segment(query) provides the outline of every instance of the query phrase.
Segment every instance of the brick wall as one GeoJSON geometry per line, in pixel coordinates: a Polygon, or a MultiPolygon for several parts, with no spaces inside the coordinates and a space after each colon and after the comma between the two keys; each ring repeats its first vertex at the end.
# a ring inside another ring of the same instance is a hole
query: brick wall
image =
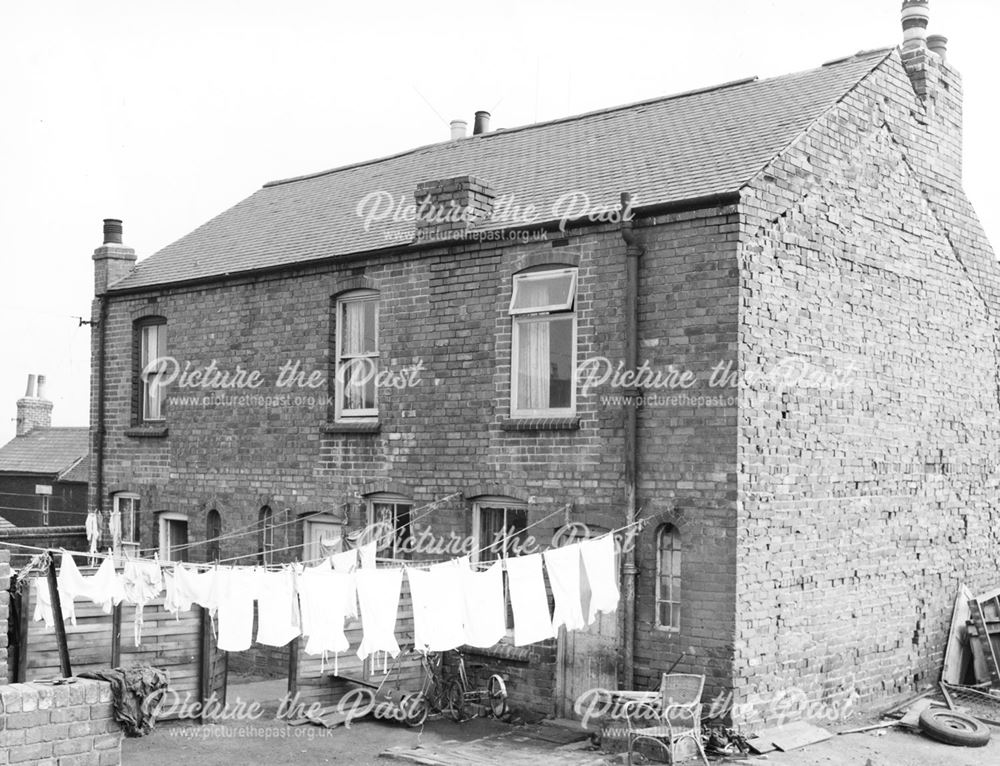
{"type": "Polygon", "coordinates": [[[9,591],[11,577],[10,550],[0,547],[0,682],[6,683],[10,676],[11,668],[8,651],[9,647],[9,640],[8,631],[10,615],[10,595],[9,591]]]}
{"type": "MultiPolygon", "coordinates": [[[[32,546],[36,548],[58,549],[62,548],[73,551],[83,551],[88,550],[85,526],[51,526],[49,527],[21,527],[0,529],[0,543],[7,541],[15,545],[32,546]]],[[[9,550],[12,566],[16,568],[25,565],[39,551],[14,547],[9,550]]]]}
{"type": "Polygon", "coordinates": [[[31,683],[0,686],[0,762],[7,764],[29,764],[33,766],[118,766],[121,762],[121,733],[119,725],[114,719],[110,685],[100,681],[78,680],[74,684],[59,686],[31,683]]]}
{"type": "Polygon", "coordinates": [[[910,81],[895,55],[830,113],[746,192],[740,293],[741,353],[745,384],[740,392],[738,613],[735,670],[740,718],[748,723],[774,719],[784,711],[813,718],[836,717],[861,701],[937,681],[955,593],[963,582],[976,592],[997,584],[995,553],[1000,537],[996,511],[1000,402],[995,259],[961,190],[954,98],[960,100],[961,84],[952,71],[932,113],[916,101],[910,81]],[[810,381],[781,363],[790,359],[804,360],[819,374],[810,381]]]}

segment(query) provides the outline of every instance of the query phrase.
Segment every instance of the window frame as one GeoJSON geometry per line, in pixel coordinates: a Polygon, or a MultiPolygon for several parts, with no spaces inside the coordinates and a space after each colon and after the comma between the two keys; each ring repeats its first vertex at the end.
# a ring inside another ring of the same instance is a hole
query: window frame
{"type": "MultiPolygon", "coordinates": [[[[503,543],[495,559],[483,559],[482,530],[482,514],[484,510],[500,510],[504,512],[503,528],[505,532],[509,527],[507,515],[509,511],[524,511],[525,528],[521,532],[525,532],[530,525],[528,517],[529,504],[511,497],[493,496],[484,496],[474,499],[472,510],[472,537],[474,545],[470,558],[474,567],[486,562],[505,561],[510,557],[516,557],[518,553],[509,551],[509,541],[514,540],[514,535],[504,535],[503,543]]],[[[513,616],[505,564],[503,570],[503,582],[506,637],[513,638],[513,616]]]]}
{"type": "Polygon", "coordinates": [[[222,517],[220,512],[215,508],[210,508],[206,514],[206,561],[217,561],[221,559],[222,555],[221,545],[222,531],[222,517]],[[214,523],[217,519],[217,525],[214,523]]]}
{"type": "Polygon", "coordinates": [[[672,524],[663,524],[657,528],[654,552],[655,558],[654,625],[656,629],[663,632],[676,633],[680,632],[680,616],[683,580],[682,581],[683,550],[680,530],[672,524]],[[670,613],[671,621],[668,626],[661,622],[661,605],[670,604],[670,613]],[[664,553],[669,554],[670,573],[663,573],[664,553]],[[663,593],[664,579],[668,585],[669,592],[665,597],[663,593]],[[666,537],[670,538],[669,548],[664,548],[663,543],[666,537]]]}
{"type": "Polygon", "coordinates": [[[268,566],[273,564],[274,548],[274,533],[275,529],[273,508],[265,504],[260,508],[258,516],[259,532],[258,560],[261,565],[268,566]]]}
{"type": "Polygon", "coordinates": [[[50,526],[50,499],[51,495],[47,494],[39,494],[40,500],[41,526],[50,526]]]}
{"type": "Polygon", "coordinates": [[[141,541],[141,499],[138,493],[131,492],[115,492],[112,497],[112,510],[118,512],[121,520],[121,546],[134,545],[137,551],[141,541]],[[121,504],[122,499],[130,501],[129,525],[126,525],[125,517],[122,513],[121,504]],[[132,536],[127,536],[127,531],[132,536]]]}
{"type": "Polygon", "coordinates": [[[511,320],[510,385],[510,417],[523,419],[540,418],[562,418],[575,416],[577,401],[578,319],[576,304],[578,285],[578,269],[574,267],[554,267],[542,266],[514,275],[511,299],[508,310],[511,320]],[[528,408],[520,406],[518,381],[520,373],[520,327],[534,323],[550,323],[567,318],[571,319],[570,399],[567,407],[528,408]],[[514,309],[518,284],[524,281],[538,280],[543,277],[572,272],[572,280],[569,298],[565,303],[527,309],[514,309]]]}
{"type": "Polygon", "coordinates": [[[335,328],[334,391],[335,420],[347,420],[351,421],[366,420],[372,421],[377,419],[379,414],[379,396],[377,377],[379,372],[380,350],[379,336],[380,332],[380,303],[378,291],[366,289],[347,292],[337,297],[334,308],[335,328]],[[350,303],[363,303],[371,301],[374,305],[374,351],[344,356],[342,352],[344,327],[342,320],[342,307],[350,303]],[[343,405],[344,385],[341,374],[342,360],[367,359],[374,365],[374,374],[376,378],[374,389],[374,408],[345,409],[343,405]]]}
{"type": "Polygon", "coordinates": [[[190,524],[188,514],[164,511],[157,514],[158,536],[158,553],[161,561],[178,561],[185,562],[189,560],[190,542],[190,524]],[[171,522],[183,522],[186,530],[186,542],[178,544],[185,546],[180,550],[181,558],[170,558],[171,547],[169,531],[171,522]]]}
{"type": "Polygon", "coordinates": [[[153,328],[158,328],[158,332],[162,332],[162,339],[158,341],[157,355],[154,359],[164,359],[168,344],[167,323],[165,317],[156,316],[142,318],[134,322],[135,344],[135,382],[134,421],[140,424],[163,424],[166,420],[167,388],[165,384],[159,386],[159,413],[151,416],[147,410],[147,405],[151,398],[150,391],[155,384],[150,381],[154,377],[143,373],[150,362],[144,361],[148,355],[147,332],[153,328]]]}
{"type": "MultiPolygon", "coordinates": [[[[391,547],[392,559],[397,560],[408,560],[412,555],[413,551],[404,549],[405,541],[413,541],[413,516],[414,504],[412,500],[403,495],[395,493],[375,493],[366,496],[366,521],[369,529],[374,529],[375,521],[375,505],[393,505],[393,533],[391,547]],[[407,506],[406,534],[404,541],[400,540],[398,523],[399,519],[398,506],[407,506]]],[[[386,546],[379,547],[376,536],[376,555],[385,550],[386,546]]]]}

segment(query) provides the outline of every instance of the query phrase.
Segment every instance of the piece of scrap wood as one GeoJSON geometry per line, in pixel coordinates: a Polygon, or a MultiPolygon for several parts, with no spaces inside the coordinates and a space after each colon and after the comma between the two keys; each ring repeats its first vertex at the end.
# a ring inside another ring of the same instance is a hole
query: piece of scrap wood
{"type": "Polygon", "coordinates": [[[758,735],[767,739],[779,750],[785,752],[829,739],[833,736],[831,732],[827,730],[804,721],[799,721],[762,732],[758,735]]]}
{"type": "Polygon", "coordinates": [[[852,729],[837,732],[838,735],[841,735],[866,732],[873,730],[892,727],[900,724],[900,721],[892,720],[893,721],[882,722],[852,729]]]}
{"type": "Polygon", "coordinates": [[[918,700],[908,708],[904,716],[897,723],[903,726],[914,729],[918,728],[919,716],[925,710],[931,707],[943,707],[944,705],[932,699],[923,698],[918,700]]]}
{"type": "Polygon", "coordinates": [[[946,685],[945,681],[941,680],[939,683],[940,688],[949,709],[956,710],[954,702],[946,685]]]}
{"type": "Polygon", "coordinates": [[[755,754],[763,754],[774,751],[776,749],[768,739],[759,736],[746,741],[748,746],[755,754]]]}
{"type": "Polygon", "coordinates": [[[969,602],[972,598],[972,594],[966,586],[962,585],[955,600],[949,634],[943,661],[942,680],[951,683],[961,683],[961,673],[966,646],[965,639],[966,624],[970,616],[969,602]]]}
{"type": "Polygon", "coordinates": [[[893,706],[883,711],[879,717],[889,716],[903,711],[918,700],[923,698],[932,693],[933,689],[928,689],[910,696],[904,699],[893,706]]]}

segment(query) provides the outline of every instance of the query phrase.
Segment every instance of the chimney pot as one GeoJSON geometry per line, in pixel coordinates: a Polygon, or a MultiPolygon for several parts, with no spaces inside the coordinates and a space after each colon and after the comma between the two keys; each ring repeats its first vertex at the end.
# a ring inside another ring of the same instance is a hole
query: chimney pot
{"type": "Polygon", "coordinates": [[[927,30],[929,23],[929,0],[904,0],[901,13],[902,24],[904,35],[903,48],[925,47],[926,43],[927,30]]]}
{"type": "Polygon", "coordinates": [[[947,36],[935,34],[927,37],[927,44],[929,49],[940,57],[942,61],[946,60],[948,40],[947,36]]]}
{"type": "Polygon", "coordinates": [[[46,379],[45,375],[37,375],[37,381],[36,396],[40,399],[45,399],[46,387],[46,379]]]}
{"type": "Polygon", "coordinates": [[[104,244],[111,244],[120,245],[124,242],[122,238],[123,232],[123,227],[121,219],[104,219],[103,224],[104,244]]]}
{"type": "Polygon", "coordinates": [[[464,120],[453,120],[450,122],[451,136],[451,140],[456,140],[464,138],[467,136],[467,122],[464,120]]]}
{"type": "Polygon", "coordinates": [[[33,373],[28,375],[26,391],[24,396],[27,398],[34,398],[36,389],[36,377],[33,373]]]}
{"type": "Polygon", "coordinates": [[[477,111],[475,114],[475,118],[473,135],[477,135],[489,132],[490,126],[490,120],[491,114],[487,111],[477,111]]]}

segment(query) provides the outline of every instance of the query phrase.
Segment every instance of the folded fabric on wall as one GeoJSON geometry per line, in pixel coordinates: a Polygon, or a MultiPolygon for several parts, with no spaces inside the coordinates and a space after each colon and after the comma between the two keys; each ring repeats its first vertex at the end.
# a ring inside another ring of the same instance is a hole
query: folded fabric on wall
{"type": "Polygon", "coordinates": [[[542,554],[532,554],[525,556],[513,557],[506,559],[509,592],[514,621],[514,645],[521,646],[537,642],[554,636],[542,570],[542,554]]]}
{"type": "Polygon", "coordinates": [[[593,624],[598,613],[610,613],[616,611],[620,597],[617,579],[617,569],[615,563],[615,543],[613,534],[608,534],[601,537],[579,543],[580,551],[591,592],[587,621],[588,625],[593,624]]]}
{"type": "Polygon", "coordinates": [[[466,639],[463,623],[463,616],[461,586],[464,581],[463,572],[469,570],[468,557],[432,566],[426,571],[407,567],[406,571],[413,603],[414,647],[421,651],[448,651],[464,644],[466,639]]]}
{"type": "Polygon", "coordinates": [[[370,568],[362,568],[356,574],[357,592],[363,631],[362,640],[357,651],[358,658],[364,659],[377,651],[384,651],[394,658],[399,654],[400,649],[395,636],[395,629],[403,572],[401,568],[380,569],[370,568]]]}
{"type": "Polygon", "coordinates": [[[582,607],[581,584],[581,560],[579,543],[544,551],[543,556],[555,603],[552,623],[553,631],[564,625],[567,630],[579,630],[585,626],[582,607]]]}
{"type": "Polygon", "coordinates": [[[463,621],[467,644],[476,647],[489,647],[495,645],[506,633],[506,609],[504,597],[502,562],[496,561],[485,571],[477,572],[467,567],[461,570],[461,581],[463,616],[463,621]]]}

